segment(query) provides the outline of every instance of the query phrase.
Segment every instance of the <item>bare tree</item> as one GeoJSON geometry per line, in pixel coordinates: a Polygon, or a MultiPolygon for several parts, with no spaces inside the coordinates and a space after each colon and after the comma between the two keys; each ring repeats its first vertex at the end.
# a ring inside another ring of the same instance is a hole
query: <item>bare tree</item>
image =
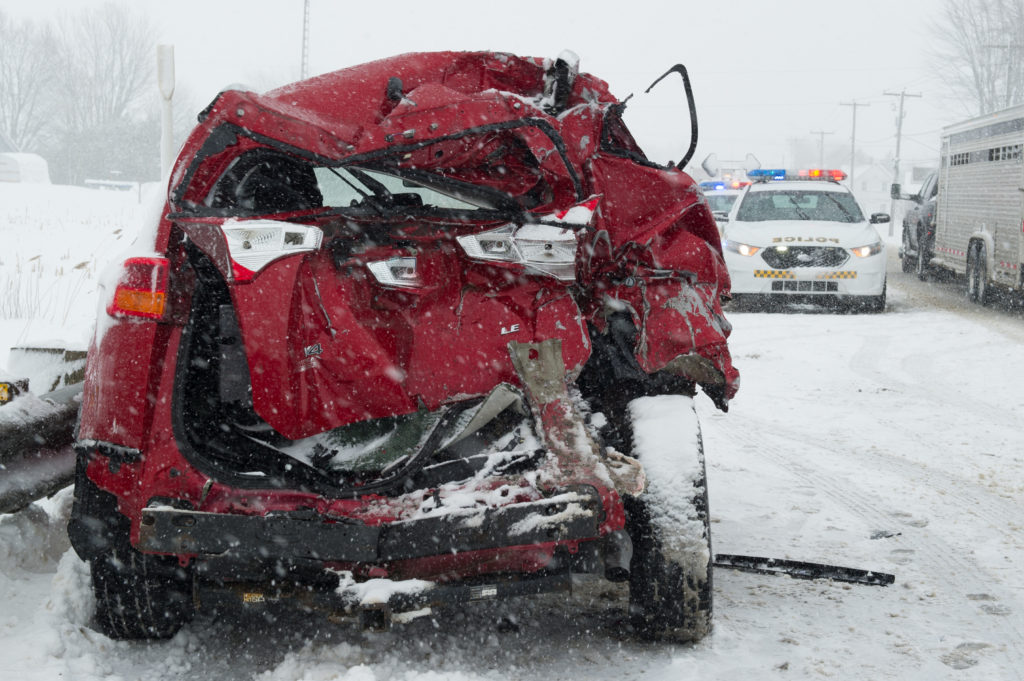
{"type": "Polygon", "coordinates": [[[47,57],[53,48],[53,37],[49,29],[29,21],[15,21],[0,11],[0,127],[22,151],[36,151],[42,141],[48,122],[46,100],[54,81],[55,73],[52,60],[47,57]]]}
{"type": "Polygon", "coordinates": [[[154,174],[159,172],[158,149],[159,126],[151,115],[156,104],[151,91],[154,75],[155,28],[145,16],[133,13],[126,5],[110,3],[97,8],[82,10],[60,22],[56,31],[54,58],[56,66],[54,113],[56,136],[49,154],[59,159],[57,167],[51,162],[51,174],[60,180],[76,183],[88,176],[107,177],[111,171],[135,172],[140,157],[156,157],[152,164],[154,174]],[[147,128],[152,134],[152,145],[138,145],[147,128]]]}
{"type": "Polygon", "coordinates": [[[1024,0],[945,0],[942,19],[930,27],[938,42],[936,58],[941,73],[955,95],[974,105],[968,109],[979,115],[1011,106],[1024,101],[1024,0]]]}

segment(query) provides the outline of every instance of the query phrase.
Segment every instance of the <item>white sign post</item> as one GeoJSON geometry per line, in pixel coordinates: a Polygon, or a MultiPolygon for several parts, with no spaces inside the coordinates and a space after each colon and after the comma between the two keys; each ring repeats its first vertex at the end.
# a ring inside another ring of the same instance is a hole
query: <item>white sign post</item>
{"type": "Polygon", "coordinates": [[[174,45],[157,45],[157,82],[162,101],[161,112],[161,174],[165,177],[169,174],[174,154],[173,131],[173,118],[172,101],[175,85],[174,58],[174,45]]]}

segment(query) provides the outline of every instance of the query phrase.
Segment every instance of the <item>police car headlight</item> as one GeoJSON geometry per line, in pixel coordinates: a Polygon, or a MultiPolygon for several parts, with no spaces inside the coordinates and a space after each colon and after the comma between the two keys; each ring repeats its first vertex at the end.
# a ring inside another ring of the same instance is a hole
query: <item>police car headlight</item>
{"type": "Polygon", "coordinates": [[[740,254],[740,255],[749,257],[754,255],[762,249],[762,248],[730,240],[726,240],[724,246],[726,250],[740,254]]]}
{"type": "Polygon", "coordinates": [[[880,241],[873,244],[865,246],[850,249],[853,254],[859,257],[867,257],[875,255],[879,253],[883,250],[883,243],[880,241]]]}

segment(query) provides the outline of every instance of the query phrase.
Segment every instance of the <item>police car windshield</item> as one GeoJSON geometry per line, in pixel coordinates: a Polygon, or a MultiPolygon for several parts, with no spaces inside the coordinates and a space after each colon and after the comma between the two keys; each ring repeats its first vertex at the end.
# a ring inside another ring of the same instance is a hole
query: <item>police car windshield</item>
{"type": "Polygon", "coordinates": [[[740,204],[736,217],[736,221],[751,222],[789,220],[804,220],[849,223],[862,222],[864,218],[852,195],[844,192],[812,191],[774,189],[767,191],[750,191],[740,204]]]}
{"type": "Polygon", "coordinates": [[[707,201],[712,211],[717,212],[729,212],[737,197],[736,193],[728,195],[724,194],[706,194],[707,201]]]}

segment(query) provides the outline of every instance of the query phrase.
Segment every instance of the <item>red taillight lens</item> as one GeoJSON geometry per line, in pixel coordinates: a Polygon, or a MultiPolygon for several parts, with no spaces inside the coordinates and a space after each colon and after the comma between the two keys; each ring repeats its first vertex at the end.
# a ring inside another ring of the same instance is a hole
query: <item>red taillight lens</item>
{"type": "Polygon", "coordinates": [[[125,260],[111,303],[107,306],[107,313],[115,317],[123,317],[127,316],[151,319],[160,319],[164,317],[166,309],[169,262],[166,258],[146,257],[138,257],[125,260]]]}

